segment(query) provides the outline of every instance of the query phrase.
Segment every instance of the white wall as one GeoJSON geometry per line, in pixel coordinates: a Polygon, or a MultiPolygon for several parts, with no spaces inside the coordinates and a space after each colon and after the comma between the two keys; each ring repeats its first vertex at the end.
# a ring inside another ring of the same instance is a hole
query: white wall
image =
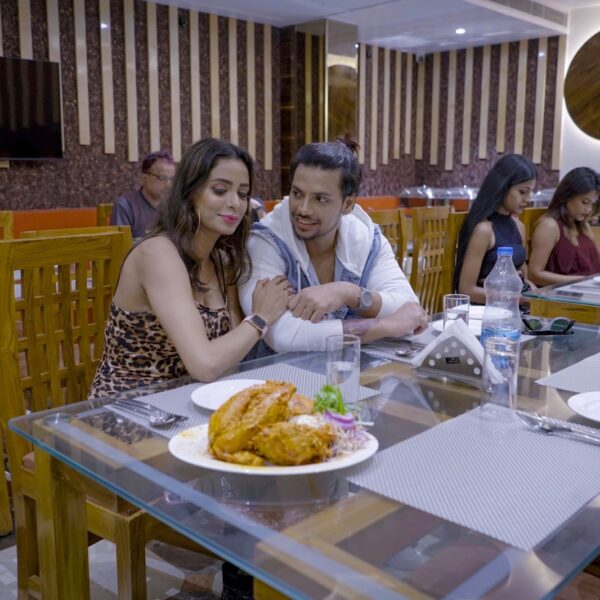
{"type": "MultiPolygon", "coordinates": [[[[592,138],[576,126],[569,114],[563,99],[561,159],[560,164],[560,171],[561,177],[571,169],[581,166],[588,166],[600,172],[600,140],[592,138]]],[[[600,6],[571,10],[569,22],[569,31],[567,36],[566,59],[565,75],[569,66],[576,53],[589,38],[600,31],[600,6]]],[[[600,111],[600,102],[596,107],[600,111]]]]}

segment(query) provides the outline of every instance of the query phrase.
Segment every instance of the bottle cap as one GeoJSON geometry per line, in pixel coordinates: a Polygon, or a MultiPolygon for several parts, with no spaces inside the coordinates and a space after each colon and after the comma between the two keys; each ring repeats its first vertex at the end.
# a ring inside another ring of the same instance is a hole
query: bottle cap
{"type": "Polygon", "coordinates": [[[513,248],[511,247],[498,247],[497,252],[497,256],[512,256],[513,254],[513,248]]]}

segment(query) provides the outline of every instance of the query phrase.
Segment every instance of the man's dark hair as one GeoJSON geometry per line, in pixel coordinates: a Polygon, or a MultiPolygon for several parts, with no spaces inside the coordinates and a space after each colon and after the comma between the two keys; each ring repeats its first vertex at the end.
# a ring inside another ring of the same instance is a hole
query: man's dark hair
{"type": "Polygon", "coordinates": [[[170,151],[166,150],[161,150],[149,154],[143,159],[142,166],[142,173],[147,173],[156,161],[162,160],[170,164],[174,164],[174,159],[170,151]]]}
{"type": "Polygon", "coordinates": [[[362,177],[361,169],[356,154],[358,143],[351,137],[339,138],[334,142],[312,143],[306,145],[299,149],[290,165],[290,173],[292,180],[298,166],[302,165],[319,168],[325,170],[341,170],[340,188],[343,198],[358,195],[360,185],[362,177]]]}

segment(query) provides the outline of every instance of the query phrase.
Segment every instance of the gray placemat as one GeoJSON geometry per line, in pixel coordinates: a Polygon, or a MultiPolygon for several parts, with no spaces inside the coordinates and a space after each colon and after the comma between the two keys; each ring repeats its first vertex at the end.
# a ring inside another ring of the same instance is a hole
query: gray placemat
{"type": "Polygon", "coordinates": [[[573,392],[580,393],[600,390],[600,352],[553,374],[537,380],[536,383],[573,392]]]}
{"type": "Polygon", "coordinates": [[[514,416],[503,420],[482,418],[481,411],[477,408],[376,454],[370,462],[357,467],[347,479],[352,482],[382,495],[528,551],[535,547],[591,500],[600,493],[600,447],[536,432],[532,430],[514,416]]]}
{"type": "MultiPolygon", "coordinates": [[[[419,353],[420,349],[411,356],[399,356],[395,354],[393,349],[390,349],[390,342],[386,341],[375,341],[371,343],[362,345],[362,351],[375,357],[415,365],[414,360],[415,356],[419,353]]],[[[399,345],[402,345],[402,341],[414,342],[426,346],[436,339],[439,333],[430,326],[425,331],[417,335],[410,335],[399,338],[399,345]]]]}
{"type": "MultiPolygon", "coordinates": [[[[158,434],[170,438],[182,431],[208,422],[211,412],[196,406],[191,399],[192,392],[199,387],[211,384],[203,384],[198,382],[167,391],[143,396],[140,400],[163,410],[186,416],[189,419],[164,429],[152,429],[158,434]]],[[[244,379],[259,379],[291,382],[296,386],[299,393],[312,397],[317,393],[326,382],[325,375],[309,371],[285,364],[280,363],[226,376],[217,381],[244,379]]],[[[107,405],[110,410],[140,425],[147,426],[148,422],[145,417],[120,410],[113,406],[107,405]]],[[[359,399],[364,399],[380,392],[359,385],[359,399]]]]}

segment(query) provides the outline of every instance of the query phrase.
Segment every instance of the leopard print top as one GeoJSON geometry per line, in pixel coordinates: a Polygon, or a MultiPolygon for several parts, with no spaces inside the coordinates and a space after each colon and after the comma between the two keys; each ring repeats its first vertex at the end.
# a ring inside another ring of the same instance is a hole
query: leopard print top
{"type": "MultiPolygon", "coordinates": [[[[98,398],[144,386],[162,380],[178,378],[187,374],[185,367],[157,317],[152,311],[132,312],[122,309],[113,303],[110,312],[105,331],[105,346],[102,358],[89,392],[88,399],[98,398]]],[[[230,317],[227,307],[212,309],[195,302],[203,319],[208,339],[211,340],[230,332],[230,317]]]]}

